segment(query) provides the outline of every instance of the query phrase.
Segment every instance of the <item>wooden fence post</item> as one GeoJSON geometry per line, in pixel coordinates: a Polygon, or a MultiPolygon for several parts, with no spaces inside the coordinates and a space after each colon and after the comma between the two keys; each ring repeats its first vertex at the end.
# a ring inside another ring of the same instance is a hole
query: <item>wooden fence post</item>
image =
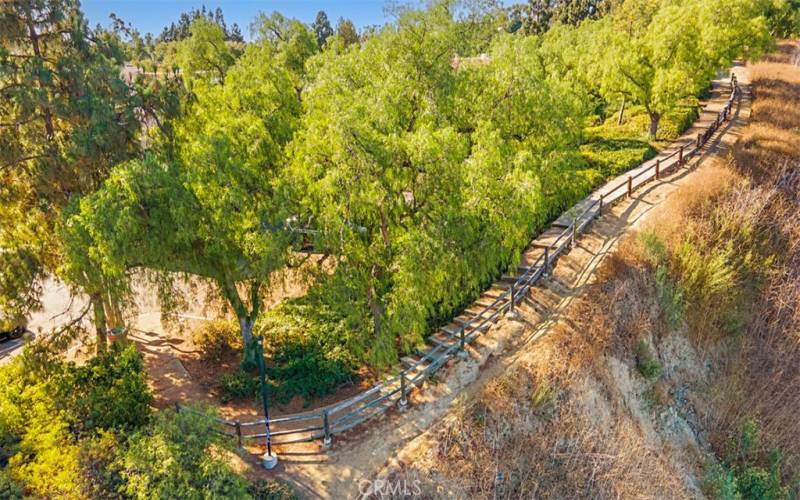
{"type": "Polygon", "coordinates": [[[548,278],[550,273],[549,268],[549,247],[545,247],[544,257],[544,261],[543,265],[544,267],[543,276],[548,278]]]}
{"type": "Polygon", "coordinates": [[[655,178],[657,181],[660,177],[660,159],[657,159],[655,167],[655,178]]]}
{"type": "Polygon", "coordinates": [[[597,216],[601,215],[603,209],[604,201],[604,194],[601,193],[600,196],[598,212],[597,211],[597,216]]]}
{"type": "Polygon", "coordinates": [[[515,300],[515,282],[511,282],[510,295],[510,310],[511,314],[514,314],[515,300]]]}
{"type": "Polygon", "coordinates": [[[324,450],[330,448],[332,441],[329,422],[329,415],[327,409],[323,411],[323,421],[324,435],[322,445],[324,450]]]}
{"type": "Polygon", "coordinates": [[[401,374],[401,397],[399,403],[399,407],[401,411],[405,410],[408,406],[408,402],[406,396],[407,389],[406,376],[404,370],[401,374]]]}
{"type": "Polygon", "coordinates": [[[698,133],[697,138],[697,146],[699,149],[702,145],[702,141],[703,135],[702,133],[698,133]]]}
{"type": "Polygon", "coordinates": [[[237,439],[237,447],[240,451],[243,447],[243,440],[241,426],[240,422],[237,420],[235,423],[235,427],[237,439]]]}
{"type": "Polygon", "coordinates": [[[684,145],[681,145],[679,152],[678,162],[678,166],[681,167],[683,165],[684,145]]]}
{"type": "Polygon", "coordinates": [[[576,217],[572,222],[571,240],[570,245],[571,248],[574,247],[577,234],[577,232],[578,218],[576,217]]]}
{"type": "Polygon", "coordinates": [[[459,331],[459,337],[460,335],[459,344],[460,342],[459,349],[459,353],[463,353],[462,356],[466,356],[465,343],[465,327],[462,325],[459,331]]]}
{"type": "Polygon", "coordinates": [[[632,176],[629,176],[628,179],[628,197],[631,197],[632,195],[632,176]]]}

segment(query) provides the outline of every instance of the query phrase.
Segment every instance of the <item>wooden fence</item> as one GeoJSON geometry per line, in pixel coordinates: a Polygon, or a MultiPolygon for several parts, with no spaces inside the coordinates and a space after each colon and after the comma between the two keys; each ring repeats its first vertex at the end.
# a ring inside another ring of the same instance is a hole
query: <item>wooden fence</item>
{"type": "MultiPolygon", "coordinates": [[[[581,210],[533,263],[519,269],[520,273],[500,294],[465,321],[456,319],[456,327],[446,326],[430,337],[431,348],[413,358],[403,358],[404,369],[363,392],[340,402],[316,410],[273,418],[252,421],[235,421],[219,419],[220,431],[236,440],[237,446],[242,448],[247,440],[265,440],[276,446],[320,440],[324,448],[329,447],[334,436],[345,432],[397,405],[401,411],[407,407],[409,393],[419,387],[451,358],[466,355],[465,346],[484,333],[506,313],[512,311],[538,281],[549,274],[555,261],[606,207],[626,197],[630,197],[634,191],[646,183],[682,166],[691,158],[696,155],[720,127],[730,118],[734,103],[741,94],[736,77],[732,74],[730,98],[709,127],[698,135],[695,144],[681,146],[665,157],[657,159],[653,165],[609,188],[603,188],[600,195],[581,210]]],[[[177,411],[197,411],[188,407],[176,405],[177,411]]]]}

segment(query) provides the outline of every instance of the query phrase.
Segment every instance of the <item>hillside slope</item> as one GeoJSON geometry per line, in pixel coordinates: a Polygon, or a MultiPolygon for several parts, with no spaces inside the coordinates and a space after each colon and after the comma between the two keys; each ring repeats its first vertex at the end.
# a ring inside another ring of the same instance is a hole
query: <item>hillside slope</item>
{"type": "MultiPolygon", "coordinates": [[[[748,112],[746,98],[737,123],[694,172],[646,191],[640,198],[614,208],[613,216],[636,215],[635,229],[613,248],[590,283],[576,290],[577,298],[564,307],[546,336],[531,344],[434,426],[407,446],[378,477],[419,486],[424,496],[569,498],[576,497],[652,497],[780,498],[798,494],[800,381],[800,223],[798,219],[800,176],[800,86],[800,69],[790,64],[798,46],[787,42],[769,62],[749,67],[754,97],[751,125],[742,126],[748,112]]],[[[579,249],[596,253],[608,251],[585,243],[579,249]]],[[[603,217],[595,231],[615,222],[603,217]]]]}

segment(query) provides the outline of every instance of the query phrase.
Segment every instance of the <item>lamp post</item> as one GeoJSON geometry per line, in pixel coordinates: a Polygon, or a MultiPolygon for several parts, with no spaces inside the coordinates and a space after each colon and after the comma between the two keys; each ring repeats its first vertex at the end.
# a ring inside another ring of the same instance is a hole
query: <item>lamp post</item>
{"type": "Polygon", "coordinates": [[[265,469],[272,469],[277,465],[278,461],[277,455],[273,455],[271,447],[271,437],[269,420],[268,399],[268,391],[267,389],[263,345],[263,337],[258,337],[256,341],[257,349],[257,361],[259,370],[262,402],[264,413],[266,432],[266,452],[262,457],[262,464],[265,469]]]}

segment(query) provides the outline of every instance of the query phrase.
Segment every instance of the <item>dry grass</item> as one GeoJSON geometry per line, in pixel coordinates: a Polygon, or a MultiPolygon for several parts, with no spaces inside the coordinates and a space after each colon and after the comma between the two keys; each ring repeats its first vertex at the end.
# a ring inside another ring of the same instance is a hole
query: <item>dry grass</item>
{"type": "Polygon", "coordinates": [[[786,43],[773,61],[752,67],[754,98],[752,120],[733,152],[737,169],[749,178],[750,189],[730,202],[729,212],[753,210],[757,204],[762,212],[756,224],[772,236],[768,242],[775,260],[754,304],[756,310],[738,349],[728,350],[711,397],[713,411],[706,418],[716,450],[721,450],[746,418],[755,417],[760,424],[765,455],[772,447],[780,448],[783,453],[786,479],[800,474],[800,419],[796,416],[800,410],[800,280],[800,137],[800,67],[784,64],[798,53],[798,45],[786,43]]]}
{"type": "MultiPolygon", "coordinates": [[[[662,331],[649,273],[644,267],[619,256],[611,256],[602,266],[595,284],[589,286],[551,334],[537,342],[537,346],[502,376],[493,380],[440,425],[426,458],[395,472],[393,480],[422,481],[424,496],[435,498],[447,495],[459,498],[623,498],[688,497],[690,492],[683,483],[683,477],[669,458],[648,440],[626,406],[608,362],[608,358],[623,359],[632,367],[632,353],[637,342],[662,331]]],[[[662,401],[668,399],[667,390],[662,387],[662,401]]]]}

